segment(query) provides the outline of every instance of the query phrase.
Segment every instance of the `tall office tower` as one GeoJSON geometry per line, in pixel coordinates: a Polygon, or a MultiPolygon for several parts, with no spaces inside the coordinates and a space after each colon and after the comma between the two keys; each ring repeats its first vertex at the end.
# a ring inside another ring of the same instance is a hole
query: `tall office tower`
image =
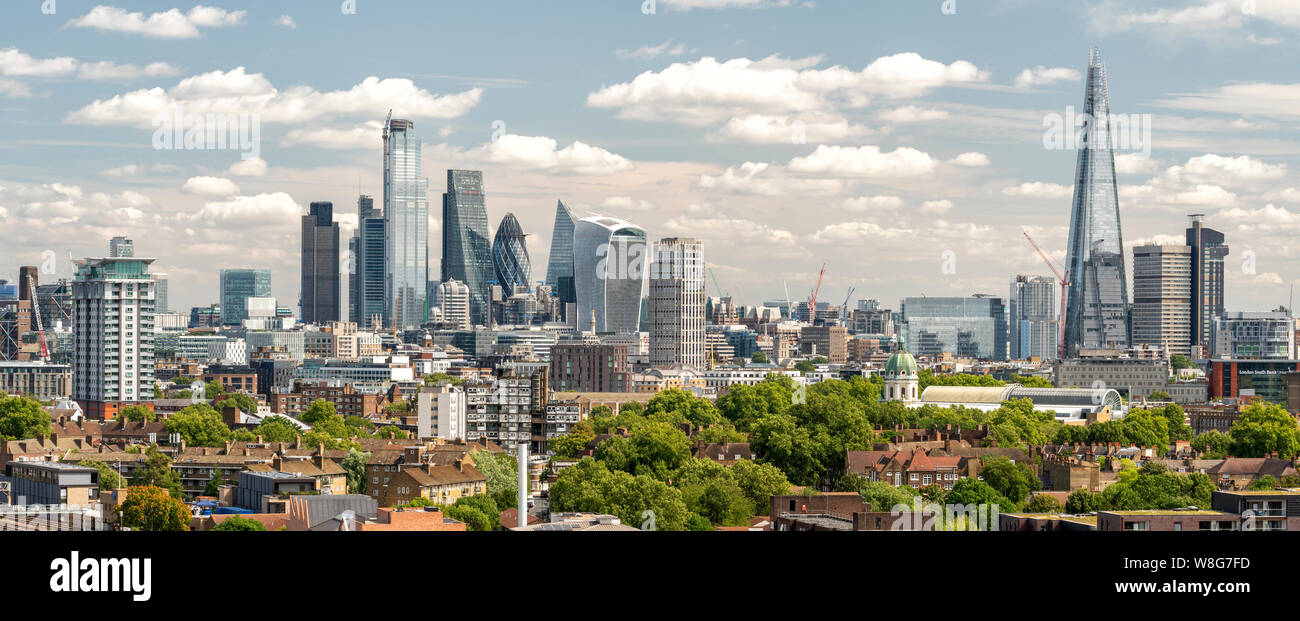
{"type": "Polygon", "coordinates": [[[1133,277],[1132,344],[1137,345],[1151,345],[1169,348],[1167,353],[1185,355],[1190,354],[1192,319],[1192,248],[1185,245],[1142,245],[1133,247],[1133,277]]]}
{"type": "Polygon", "coordinates": [[[573,239],[575,219],[568,207],[561,201],[557,201],[556,213],[554,223],[546,277],[546,283],[557,295],[560,309],[569,303],[576,303],[573,278],[574,274],[573,239]]]}
{"type": "Polygon", "coordinates": [[[366,194],[358,197],[358,229],[354,240],[356,247],[352,262],[355,273],[353,292],[356,308],[351,319],[363,329],[392,324],[387,314],[391,307],[385,302],[386,262],[386,220],[380,212],[374,208],[374,199],[366,194]]]}
{"type": "Polygon", "coordinates": [[[1191,226],[1186,230],[1187,245],[1191,248],[1192,298],[1192,308],[1191,345],[1211,347],[1214,317],[1225,314],[1224,279],[1224,258],[1230,253],[1223,233],[1203,226],[1203,214],[1193,214],[1191,226]]]}
{"type": "Polygon", "coordinates": [[[488,325],[488,282],[495,279],[490,245],[482,175],[481,171],[461,170],[447,170],[447,190],[443,197],[443,240],[441,270],[441,280],[459,280],[469,288],[472,320],[475,325],[488,325]]]}
{"type": "Polygon", "coordinates": [[[427,318],[428,244],[428,213],[427,180],[421,176],[421,144],[412,121],[392,118],[384,129],[384,211],[386,244],[385,249],[385,324],[399,328],[419,327],[427,318]]]}
{"type": "Polygon", "coordinates": [[[702,242],[686,238],[664,238],[655,243],[651,251],[649,282],[649,312],[650,364],[657,365],[687,364],[703,369],[706,362],[705,309],[706,296],[702,242]]]}
{"type": "Polygon", "coordinates": [[[39,275],[37,266],[22,266],[19,268],[18,289],[18,300],[30,300],[32,292],[35,288],[39,286],[39,275]]]}
{"type": "Polygon", "coordinates": [[[573,244],[577,325],[585,330],[594,317],[597,332],[627,333],[640,331],[642,310],[642,293],[645,276],[646,246],[646,231],[640,227],[621,219],[602,216],[595,216],[576,221],[573,244]]]}
{"type": "Polygon", "coordinates": [[[1090,55],[1083,113],[1085,124],[1081,130],[1067,253],[1067,267],[1071,284],[1068,288],[1065,333],[1067,356],[1077,356],[1080,349],[1127,348],[1129,343],[1127,282],[1116,184],[1112,136],[1108,125],[1109,111],[1106,70],[1095,48],[1090,55]]]}
{"type": "Polygon", "coordinates": [[[237,325],[249,317],[247,305],[247,299],[251,297],[271,297],[271,271],[266,269],[224,269],[220,271],[219,295],[223,324],[237,325]]]}
{"type": "Polygon", "coordinates": [[[73,396],[89,419],[108,420],[115,419],[123,406],[144,405],[152,409],[154,362],[154,283],[148,269],[154,259],[127,257],[106,257],[76,261],[77,269],[73,286],[73,315],[75,338],[73,365],[73,396]]]}
{"type": "Polygon", "coordinates": [[[109,256],[116,258],[134,257],[133,240],[122,236],[116,236],[110,239],[110,249],[109,256]]]}
{"type": "Polygon", "coordinates": [[[525,235],[518,221],[512,213],[507,213],[501,222],[496,232],[491,249],[496,280],[503,288],[508,296],[512,294],[515,286],[530,287],[531,271],[531,262],[527,249],[525,235]]]}
{"type": "Polygon", "coordinates": [[[166,314],[170,313],[169,298],[169,279],[167,273],[154,273],[153,278],[155,285],[155,314],[166,314]]]}
{"type": "Polygon", "coordinates": [[[333,206],[331,202],[311,202],[308,214],[302,217],[301,282],[301,305],[300,318],[303,323],[322,325],[340,320],[339,245],[339,226],[333,219],[333,206]]]}
{"type": "Polygon", "coordinates": [[[438,291],[438,302],[443,322],[455,326],[459,329],[467,330],[472,328],[470,313],[470,291],[464,283],[454,280],[450,280],[440,283],[438,291]]]}
{"type": "Polygon", "coordinates": [[[992,360],[1006,360],[1008,349],[1008,330],[1005,306],[1001,298],[984,295],[969,297],[910,297],[903,300],[902,306],[903,324],[901,328],[908,349],[918,355],[938,355],[948,352],[957,356],[992,360]]]}
{"type": "Polygon", "coordinates": [[[1058,347],[1058,322],[1056,304],[1055,279],[1045,276],[1017,275],[1011,282],[1008,304],[1010,357],[1019,360],[1036,356],[1043,360],[1049,360],[1057,357],[1058,347]]]}

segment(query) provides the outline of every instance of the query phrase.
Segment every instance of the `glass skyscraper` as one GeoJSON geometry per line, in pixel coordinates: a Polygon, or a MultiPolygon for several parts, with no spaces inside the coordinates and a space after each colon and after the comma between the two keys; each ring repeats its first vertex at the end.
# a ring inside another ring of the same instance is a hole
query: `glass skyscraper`
{"type": "Polygon", "coordinates": [[[559,307],[563,311],[566,303],[576,303],[576,295],[574,289],[574,267],[573,244],[575,221],[573,214],[562,201],[557,201],[556,213],[554,223],[546,276],[546,283],[558,297],[559,307]]]}
{"type": "Polygon", "coordinates": [[[1110,115],[1105,67],[1097,50],[1093,49],[1090,54],[1083,112],[1084,125],[1081,129],[1067,252],[1067,266],[1070,284],[1067,296],[1065,339],[1067,356],[1077,356],[1080,349],[1127,348],[1129,343],[1128,311],[1129,301],[1116,182],[1112,138],[1109,125],[1110,115]]]}
{"type": "Polygon", "coordinates": [[[220,273],[220,295],[223,324],[241,324],[244,319],[248,318],[247,297],[271,297],[271,272],[267,269],[223,269],[220,273]]]}
{"type": "Polygon", "coordinates": [[[339,226],[333,219],[333,204],[329,202],[311,202],[308,214],[302,217],[301,282],[301,303],[300,316],[303,323],[321,324],[340,320],[339,245],[339,226]]]}
{"type": "Polygon", "coordinates": [[[443,197],[443,241],[441,271],[441,281],[456,280],[466,283],[470,291],[471,320],[476,325],[487,325],[487,282],[495,279],[488,229],[488,223],[481,171],[461,170],[447,170],[447,191],[443,197]]]}
{"type": "Polygon", "coordinates": [[[427,180],[421,177],[421,144],[412,121],[392,118],[384,132],[384,213],[386,244],[384,303],[386,307],[385,320],[387,325],[403,328],[419,327],[427,319],[428,243],[428,223],[427,180]]]}
{"type": "Polygon", "coordinates": [[[576,321],[578,328],[585,331],[594,315],[597,332],[625,333],[642,331],[642,296],[647,256],[647,238],[645,230],[627,221],[612,217],[596,216],[579,220],[575,225],[573,241],[574,273],[577,313],[576,321]]]}
{"type": "Polygon", "coordinates": [[[1224,258],[1230,253],[1223,233],[1203,226],[1203,214],[1193,214],[1192,225],[1186,231],[1187,244],[1192,250],[1192,311],[1191,344],[1210,347],[1215,317],[1225,314],[1224,277],[1224,258]]]}
{"type": "Polygon", "coordinates": [[[386,223],[381,213],[374,208],[373,198],[367,195],[360,195],[358,199],[358,227],[351,243],[353,255],[351,263],[351,296],[349,320],[364,328],[377,324],[381,326],[391,323],[384,317],[388,306],[385,302],[385,281],[386,241],[385,237],[386,223]]]}
{"type": "Polygon", "coordinates": [[[512,293],[515,286],[529,287],[531,276],[531,261],[527,250],[525,234],[513,213],[507,213],[497,229],[492,246],[493,265],[496,279],[508,295],[512,293]]]}

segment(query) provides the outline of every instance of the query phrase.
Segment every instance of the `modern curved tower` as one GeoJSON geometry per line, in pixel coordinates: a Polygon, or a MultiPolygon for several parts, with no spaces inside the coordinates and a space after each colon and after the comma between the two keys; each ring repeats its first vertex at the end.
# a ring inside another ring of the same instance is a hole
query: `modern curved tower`
{"type": "Polygon", "coordinates": [[[546,284],[551,287],[553,291],[559,291],[561,287],[560,279],[564,277],[572,277],[574,272],[573,237],[575,225],[575,218],[567,206],[561,201],[557,201],[556,214],[554,223],[546,276],[546,284]]]}
{"type": "Polygon", "coordinates": [[[639,331],[642,306],[642,292],[645,279],[647,252],[646,230],[627,221],[612,217],[596,216],[579,220],[575,225],[573,241],[574,273],[578,326],[586,326],[594,315],[597,332],[629,333],[639,331]]]}
{"type": "Polygon", "coordinates": [[[470,290],[471,321],[476,325],[486,325],[488,321],[487,283],[494,278],[482,175],[481,171],[453,170],[447,173],[447,189],[443,201],[443,240],[441,274],[442,281],[455,279],[464,283],[470,290]]]}
{"type": "Polygon", "coordinates": [[[507,213],[502,220],[496,232],[492,246],[493,267],[497,281],[509,294],[515,286],[530,286],[531,264],[526,245],[525,234],[513,213],[507,213]]]}
{"type": "Polygon", "coordinates": [[[1067,357],[1077,356],[1080,349],[1125,348],[1129,345],[1128,309],[1129,304],[1116,181],[1105,65],[1101,62],[1100,53],[1094,48],[1090,54],[1083,112],[1084,124],[1081,130],[1067,253],[1069,287],[1066,301],[1065,340],[1067,357]]]}

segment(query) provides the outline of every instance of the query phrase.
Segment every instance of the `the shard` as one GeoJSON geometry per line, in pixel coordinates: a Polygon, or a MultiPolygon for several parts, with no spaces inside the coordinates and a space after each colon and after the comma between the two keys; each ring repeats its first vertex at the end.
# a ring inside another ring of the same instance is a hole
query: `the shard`
{"type": "Polygon", "coordinates": [[[507,213],[501,222],[496,232],[492,246],[493,266],[497,281],[509,295],[516,286],[528,287],[530,280],[531,264],[526,245],[526,237],[516,217],[511,213],[507,213]]]}
{"type": "Polygon", "coordinates": [[[1129,344],[1128,311],[1129,304],[1116,181],[1105,66],[1095,48],[1090,54],[1078,153],[1067,255],[1069,285],[1066,310],[1065,337],[1067,356],[1077,356],[1080,349],[1126,348],[1129,344]]]}

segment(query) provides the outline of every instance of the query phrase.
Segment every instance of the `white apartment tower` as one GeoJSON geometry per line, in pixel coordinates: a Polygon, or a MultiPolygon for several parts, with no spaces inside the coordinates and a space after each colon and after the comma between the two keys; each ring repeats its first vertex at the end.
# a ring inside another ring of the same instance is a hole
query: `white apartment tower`
{"type": "Polygon", "coordinates": [[[447,280],[439,285],[438,295],[439,307],[443,321],[457,326],[461,329],[472,329],[470,299],[470,289],[465,283],[454,280],[447,280]]]}
{"type": "Polygon", "coordinates": [[[72,292],[74,329],[73,396],[89,419],[111,420],[116,418],[121,408],[130,405],[151,404],[153,399],[155,282],[148,270],[153,259],[127,256],[79,260],[72,292]]]}
{"type": "Polygon", "coordinates": [[[704,368],[706,361],[705,310],[706,298],[702,241],[685,238],[665,238],[654,244],[651,254],[649,281],[649,320],[650,362],[654,366],[684,364],[704,368]]]}

